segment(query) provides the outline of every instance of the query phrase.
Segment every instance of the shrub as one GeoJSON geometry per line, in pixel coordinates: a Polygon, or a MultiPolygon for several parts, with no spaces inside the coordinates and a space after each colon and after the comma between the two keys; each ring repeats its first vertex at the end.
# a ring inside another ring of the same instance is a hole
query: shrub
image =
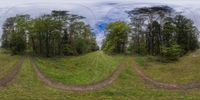
{"type": "Polygon", "coordinates": [[[65,44],[63,50],[63,54],[66,55],[73,55],[74,53],[72,48],[69,44],[65,44]]]}
{"type": "Polygon", "coordinates": [[[12,54],[20,54],[24,52],[26,48],[26,41],[20,34],[16,33],[15,33],[11,35],[10,44],[11,49],[10,47],[12,54]]]}
{"type": "Polygon", "coordinates": [[[168,61],[168,60],[173,61],[174,60],[178,60],[179,56],[180,58],[181,52],[182,51],[180,47],[177,43],[174,43],[168,46],[162,46],[161,49],[161,54],[164,59],[168,61]]]}

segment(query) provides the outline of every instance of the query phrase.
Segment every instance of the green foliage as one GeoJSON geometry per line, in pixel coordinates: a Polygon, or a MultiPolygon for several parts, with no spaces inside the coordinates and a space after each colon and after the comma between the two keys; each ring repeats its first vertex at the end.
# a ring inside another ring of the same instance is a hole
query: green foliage
{"type": "Polygon", "coordinates": [[[20,35],[17,33],[15,33],[11,35],[10,42],[10,48],[12,52],[12,54],[20,54],[24,52],[26,48],[26,42],[24,38],[20,35]]]}
{"type": "Polygon", "coordinates": [[[128,48],[129,52],[140,54],[145,54],[164,57],[164,59],[173,60],[178,59],[178,57],[183,55],[187,53],[188,52],[193,51],[199,48],[198,41],[199,32],[197,28],[194,25],[191,19],[186,18],[185,16],[181,15],[172,16],[175,12],[172,8],[165,6],[154,6],[152,7],[146,7],[136,8],[128,12],[131,21],[130,24],[131,28],[132,26],[132,31],[130,35],[129,47],[128,48]]]}
{"type": "Polygon", "coordinates": [[[165,59],[166,61],[171,60],[169,61],[177,60],[181,55],[181,53],[182,51],[180,47],[177,43],[173,43],[168,46],[161,46],[161,54],[165,59]]]}
{"type": "Polygon", "coordinates": [[[175,31],[176,27],[174,26],[172,21],[166,21],[163,27],[162,33],[163,35],[163,44],[168,45],[170,45],[174,40],[175,42],[175,36],[174,38],[173,33],[175,33],[175,31]]]}
{"type": "Polygon", "coordinates": [[[91,46],[87,45],[87,41],[86,41],[83,39],[79,38],[74,41],[76,41],[75,44],[75,49],[77,54],[84,54],[88,52],[89,52],[90,48],[90,47],[91,46]]]}
{"type": "Polygon", "coordinates": [[[91,51],[96,51],[100,49],[98,45],[97,46],[96,38],[94,38],[90,40],[91,44],[90,47],[91,51]]]}
{"type": "Polygon", "coordinates": [[[187,53],[188,51],[192,51],[197,49],[198,47],[198,37],[199,33],[197,28],[193,25],[193,22],[189,19],[182,15],[177,15],[175,18],[174,22],[176,26],[176,34],[177,32],[176,37],[177,43],[180,45],[183,50],[183,54],[187,53]]]}
{"type": "MultiPolygon", "coordinates": [[[[0,88],[0,98],[3,100],[14,100],[19,99],[32,100],[39,99],[46,100],[44,99],[51,100],[67,100],[65,99],[72,100],[100,100],[104,99],[113,100],[164,100],[168,99],[175,100],[179,99],[190,100],[197,100],[200,98],[200,94],[199,89],[190,90],[185,92],[186,91],[180,91],[176,90],[176,91],[162,89],[152,88],[147,88],[147,84],[144,84],[144,81],[137,75],[133,69],[133,64],[135,64],[133,57],[127,57],[124,60],[128,63],[125,63],[124,68],[122,72],[117,79],[113,83],[106,87],[98,90],[81,92],[75,91],[66,91],[48,87],[48,86],[39,80],[37,75],[32,67],[29,59],[25,59],[25,60],[20,71],[16,77],[13,84],[6,87],[0,88]]],[[[100,80],[110,74],[109,70],[114,64],[113,70],[117,67],[114,65],[122,60],[111,60],[112,63],[103,57],[94,63],[90,63],[93,58],[97,56],[88,56],[89,65],[86,61],[82,61],[78,60],[73,62],[69,62],[67,58],[62,62],[55,62],[58,60],[52,59],[40,59],[38,63],[47,62],[42,64],[46,65],[39,68],[43,71],[47,71],[48,75],[52,74],[51,79],[57,79],[64,83],[73,84],[77,83],[78,84],[89,83],[100,80]],[[71,66],[67,67],[68,64],[76,64],[77,61],[79,62],[78,67],[79,68],[71,66]],[[96,63],[101,63],[104,65],[94,64],[96,63]],[[104,67],[98,67],[102,65],[104,67]],[[75,73],[74,70],[78,70],[75,73]],[[47,63],[49,61],[52,63],[47,63]],[[95,66],[90,66],[90,64],[95,66]],[[52,65],[48,67],[47,65],[52,65]],[[113,62],[117,62],[115,64],[113,62]]],[[[198,63],[199,65],[199,59],[194,58],[189,61],[187,60],[191,58],[187,58],[178,63],[173,63],[172,65],[155,63],[155,64],[148,68],[148,70],[144,70],[147,75],[149,75],[153,78],[162,82],[173,83],[189,83],[195,80],[198,81],[200,78],[195,76],[200,76],[198,63]],[[194,67],[190,67],[192,63],[194,67]]],[[[7,59],[10,58],[14,58],[7,55],[7,59]]],[[[112,59],[117,59],[119,58],[114,56],[112,59]]],[[[9,63],[13,62],[15,60],[9,60],[9,63]]],[[[6,61],[1,59],[0,61],[6,61]]],[[[1,71],[0,69],[0,74],[2,74],[1,71]]],[[[74,59],[73,58],[68,59],[74,59]]]]}
{"type": "Polygon", "coordinates": [[[23,52],[26,48],[34,53],[34,54],[49,57],[63,55],[75,55],[84,54],[89,52],[98,50],[95,36],[94,35],[91,31],[91,29],[89,25],[85,24],[85,22],[81,19],[84,19],[84,17],[76,15],[70,14],[66,11],[57,11],[53,10],[51,14],[44,15],[33,19],[28,15],[16,15],[18,16],[8,18],[5,22],[3,28],[2,43],[3,43],[2,47],[10,49],[14,52],[12,53],[15,54],[19,52],[23,52]]]}
{"type": "Polygon", "coordinates": [[[65,44],[63,50],[63,54],[66,55],[73,55],[74,54],[74,50],[73,49],[69,44],[65,44]]]}
{"type": "Polygon", "coordinates": [[[2,36],[2,41],[3,39],[2,43],[4,44],[1,46],[7,49],[10,49],[12,52],[12,54],[20,54],[24,52],[26,48],[26,42],[27,44],[26,40],[27,30],[26,31],[27,26],[27,22],[30,16],[28,15],[17,15],[16,17],[12,17],[7,19],[3,26],[3,32],[4,32],[2,36]]]}
{"type": "Polygon", "coordinates": [[[106,29],[108,34],[107,35],[106,39],[103,45],[104,45],[103,48],[103,50],[107,53],[113,54],[114,53],[125,53],[126,46],[128,39],[128,33],[130,32],[130,28],[125,22],[119,21],[115,21],[117,22],[110,23],[106,29]]]}
{"type": "Polygon", "coordinates": [[[137,45],[133,43],[129,43],[129,45],[127,49],[127,51],[129,54],[133,54],[146,55],[147,53],[147,51],[145,47],[146,44],[144,42],[140,42],[140,43],[141,44],[137,45]]]}
{"type": "Polygon", "coordinates": [[[77,56],[70,56],[62,58],[41,58],[43,57],[37,58],[37,60],[36,61],[39,66],[39,67],[45,74],[45,75],[54,80],[67,84],[87,84],[105,79],[106,77],[110,75],[110,73],[114,71],[119,64],[123,58],[123,56],[117,55],[113,56],[109,56],[104,53],[101,51],[96,51],[98,52],[94,52],[83,55],[77,56]]]}
{"type": "Polygon", "coordinates": [[[149,57],[147,56],[135,56],[135,59],[136,61],[141,67],[147,76],[148,76],[155,80],[162,82],[174,84],[187,84],[195,81],[199,81],[200,79],[200,78],[196,76],[198,76],[200,75],[199,70],[200,72],[199,66],[200,54],[200,50],[196,50],[196,51],[192,53],[188,53],[188,54],[183,56],[177,61],[176,62],[170,61],[168,63],[158,62],[158,58],[160,57],[154,57],[154,58],[149,60],[149,57]]]}
{"type": "Polygon", "coordinates": [[[10,50],[9,52],[5,49],[0,48],[0,66],[1,66],[0,70],[1,68],[0,73],[0,79],[1,79],[7,75],[12,71],[15,66],[14,66],[18,61],[20,58],[20,56],[16,56],[10,55],[10,50]]]}

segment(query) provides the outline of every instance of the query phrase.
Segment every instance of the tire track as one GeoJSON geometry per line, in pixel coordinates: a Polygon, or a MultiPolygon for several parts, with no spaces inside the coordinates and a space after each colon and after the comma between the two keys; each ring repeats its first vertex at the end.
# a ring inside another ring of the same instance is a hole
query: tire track
{"type": "Polygon", "coordinates": [[[54,81],[44,75],[42,71],[39,69],[37,64],[36,63],[34,58],[32,57],[30,58],[31,62],[31,63],[33,67],[41,81],[45,83],[47,85],[51,87],[59,89],[66,90],[80,91],[95,90],[100,89],[107,86],[108,85],[112,84],[117,78],[122,71],[124,67],[124,62],[118,65],[118,67],[112,72],[110,76],[109,76],[105,79],[101,81],[92,83],[91,84],[79,85],[69,85],[54,81]]]}
{"type": "Polygon", "coordinates": [[[15,67],[11,70],[13,71],[10,71],[7,75],[0,79],[0,86],[6,86],[9,82],[13,80],[18,73],[21,68],[22,65],[24,61],[24,57],[23,59],[22,57],[18,63],[14,65],[15,67]]]}
{"type": "Polygon", "coordinates": [[[134,64],[133,67],[138,75],[144,80],[146,84],[151,85],[157,88],[165,89],[174,90],[186,90],[191,89],[200,88],[200,81],[193,82],[185,84],[175,84],[165,83],[154,80],[148,76],[146,76],[142,70],[141,70],[137,64],[134,64]]]}

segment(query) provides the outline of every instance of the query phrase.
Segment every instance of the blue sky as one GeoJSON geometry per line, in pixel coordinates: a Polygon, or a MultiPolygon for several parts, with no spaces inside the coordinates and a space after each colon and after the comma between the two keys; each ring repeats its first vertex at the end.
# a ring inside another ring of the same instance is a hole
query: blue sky
{"type": "MultiPolygon", "coordinates": [[[[68,10],[72,13],[78,14],[86,17],[86,22],[91,25],[91,26],[96,34],[98,44],[100,45],[104,36],[104,29],[107,25],[109,23],[113,21],[120,20],[125,20],[125,22],[128,18],[127,14],[123,11],[134,9],[132,8],[144,6],[159,5],[166,5],[170,6],[179,11],[184,11],[186,16],[187,16],[195,21],[194,22],[199,28],[200,24],[199,18],[200,12],[200,1],[198,0],[33,0],[2,0],[0,4],[0,27],[7,17],[14,16],[17,14],[25,14],[27,13],[32,15],[33,16],[38,16],[45,13],[50,13],[50,11],[54,9],[61,10],[68,10]]],[[[0,29],[0,37],[2,33],[0,29]]]]}

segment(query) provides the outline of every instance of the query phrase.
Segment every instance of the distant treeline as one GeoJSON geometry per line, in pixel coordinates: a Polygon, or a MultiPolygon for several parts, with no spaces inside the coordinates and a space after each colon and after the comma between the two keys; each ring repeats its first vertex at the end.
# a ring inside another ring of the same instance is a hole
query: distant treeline
{"type": "Polygon", "coordinates": [[[91,30],[90,26],[88,25],[83,21],[84,17],[78,15],[70,14],[66,11],[52,11],[51,14],[47,14],[36,18],[31,18],[30,15],[17,15],[14,17],[7,18],[3,25],[2,46],[4,48],[9,49],[11,50],[13,54],[17,54],[22,53],[26,50],[28,50],[37,55],[46,56],[46,57],[62,55],[76,55],[83,54],[88,52],[95,51],[99,49],[97,45],[95,35],[91,30]]]}
{"type": "Polygon", "coordinates": [[[198,49],[199,47],[198,39],[199,33],[198,29],[193,24],[192,20],[187,18],[180,13],[177,12],[173,9],[167,6],[155,6],[151,7],[146,7],[136,8],[127,12],[129,16],[130,20],[128,23],[120,21],[114,22],[107,26],[107,36],[102,47],[105,52],[110,53],[134,53],[138,54],[147,55],[161,56],[170,60],[174,60],[190,51],[192,51],[198,49]]]}

